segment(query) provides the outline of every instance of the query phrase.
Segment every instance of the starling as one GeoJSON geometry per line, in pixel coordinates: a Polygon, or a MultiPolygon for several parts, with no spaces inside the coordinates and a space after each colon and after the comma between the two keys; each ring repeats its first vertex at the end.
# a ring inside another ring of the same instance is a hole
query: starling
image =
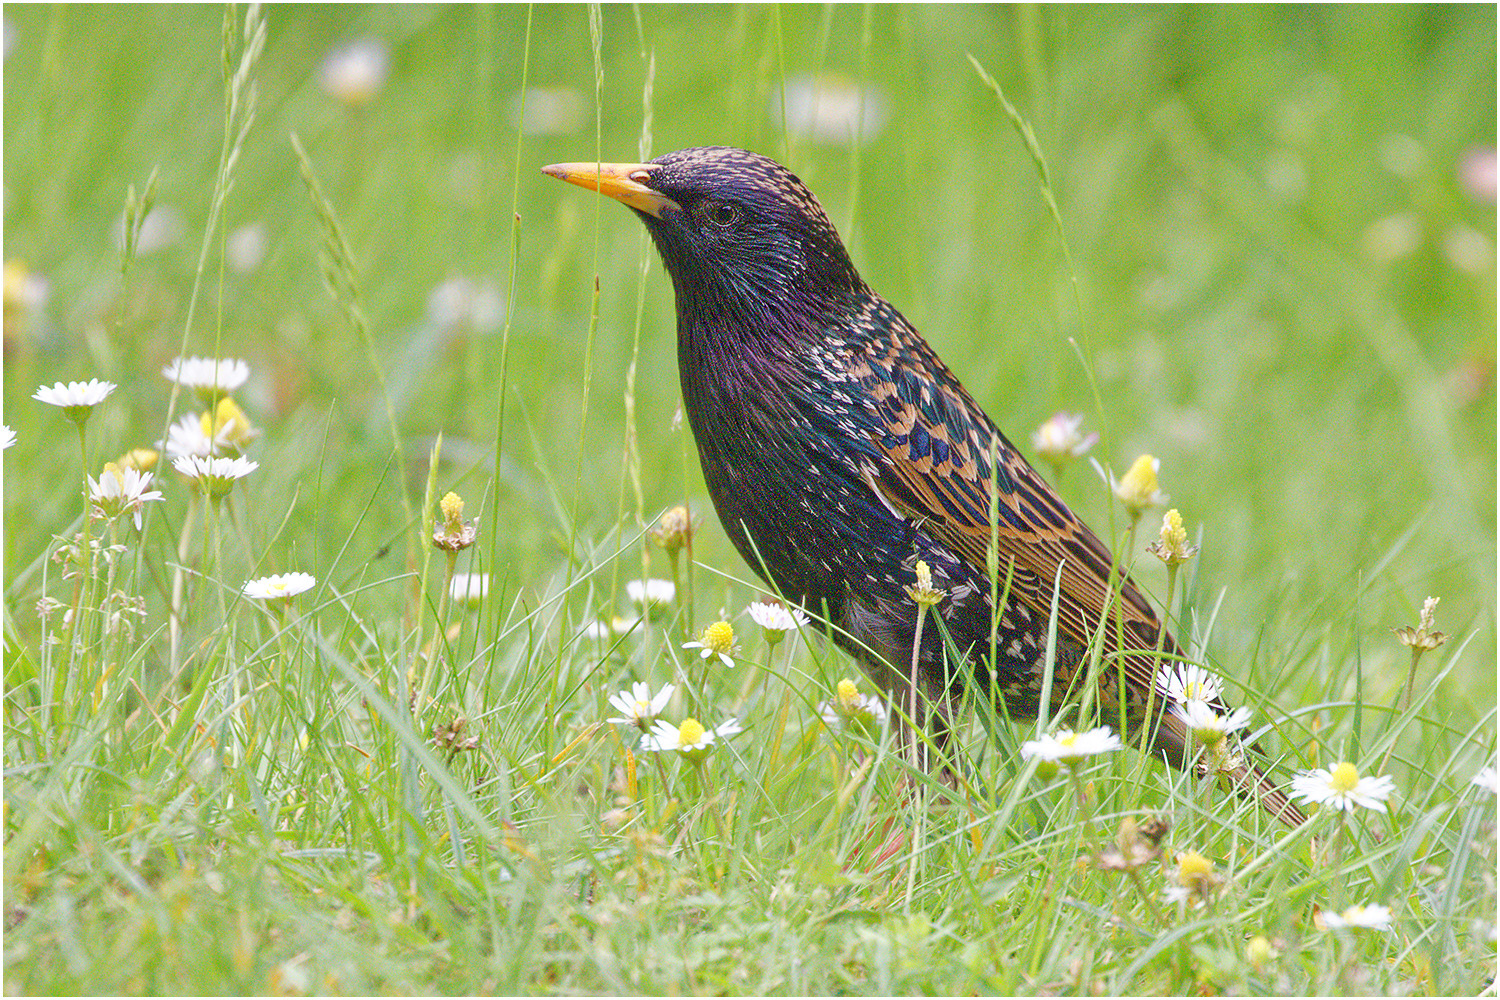
{"type": "MultiPolygon", "coordinates": [[[[747,563],[782,594],[833,624],[836,641],[886,690],[907,694],[919,611],[910,591],[922,561],[945,598],[935,607],[943,628],[927,626],[916,654],[918,685],[933,726],[941,730],[971,679],[1015,717],[1035,717],[1042,688],[1054,588],[1058,598],[1052,689],[1053,709],[1078,692],[1088,673],[1087,648],[1097,638],[1103,645],[1097,700],[1103,720],[1119,719],[1121,682],[1129,731],[1155,734],[1149,751],[1185,767],[1186,726],[1154,691],[1161,647],[1169,663],[1180,651],[1139,589],[1115,567],[1109,550],[1023,458],[908,321],[862,280],[817,198],[793,173],[767,157],[732,147],[703,147],[669,153],[645,164],[565,163],[544,167],[549,175],[612,197],[633,209],[647,227],[675,287],[681,389],[710,494],[723,527],[747,563]]],[[[1231,778],[1273,815],[1293,826],[1304,818],[1266,776],[1248,764],[1235,764],[1231,778]]]]}

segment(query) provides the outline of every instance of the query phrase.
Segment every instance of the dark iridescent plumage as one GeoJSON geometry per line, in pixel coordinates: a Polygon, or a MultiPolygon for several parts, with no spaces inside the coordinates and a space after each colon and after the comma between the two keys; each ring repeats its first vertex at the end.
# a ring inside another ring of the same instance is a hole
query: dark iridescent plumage
{"type": "MultiPolygon", "coordinates": [[[[781,592],[840,627],[839,642],[891,691],[907,689],[917,609],[907,590],[922,559],[947,597],[936,608],[978,682],[1000,694],[1013,717],[1036,714],[1054,581],[1060,581],[1053,698],[1060,703],[1085,668],[1083,652],[1109,608],[1099,692],[1106,722],[1115,718],[1122,663],[1130,728],[1141,727],[1153,676],[1160,621],[1135,586],[1114,576],[1110,552],[1024,460],[911,325],[861,280],[821,206],[795,175],[768,158],[733,148],[707,147],[667,154],[647,164],[558,164],[545,171],[631,205],[646,224],[672,277],[677,303],[680,372],[685,405],[718,516],[743,558],[781,592]],[[993,622],[989,565],[993,549],[1006,599],[993,622]]],[[[965,671],[946,664],[939,629],[929,628],[919,655],[925,700],[944,709],[961,693],[965,671]]],[[[1272,813],[1294,823],[1301,815],[1252,768],[1240,776],[1272,813]]],[[[1163,716],[1152,748],[1180,766],[1185,735],[1179,719],[1163,716]]],[[[1168,655],[1177,648],[1167,635],[1160,638],[1168,655]]]]}

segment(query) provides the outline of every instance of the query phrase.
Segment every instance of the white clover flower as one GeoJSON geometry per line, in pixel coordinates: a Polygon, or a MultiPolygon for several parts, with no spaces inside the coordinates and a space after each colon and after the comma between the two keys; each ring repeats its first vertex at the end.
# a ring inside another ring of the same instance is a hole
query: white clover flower
{"type": "Polygon", "coordinates": [[[729,622],[721,620],[706,627],[697,641],[691,641],[683,644],[683,649],[696,648],[701,650],[701,658],[706,659],[716,655],[726,667],[734,667],[734,662],[732,656],[738,652],[733,627],[729,622]]]}
{"type": "Polygon", "coordinates": [[[1205,745],[1216,745],[1228,734],[1247,726],[1252,716],[1251,710],[1243,707],[1234,709],[1226,714],[1221,714],[1208,702],[1198,699],[1190,699],[1182,704],[1171,704],[1170,711],[1192,731],[1195,738],[1205,745]]]}
{"type": "Polygon", "coordinates": [[[8,425],[0,425],[0,450],[4,450],[9,448],[15,444],[17,439],[15,431],[8,425]]]}
{"type": "Polygon", "coordinates": [[[1045,763],[1062,763],[1073,768],[1089,757],[1122,749],[1123,745],[1119,737],[1113,734],[1109,726],[1102,726],[1081,733],[1065,728],[1054,734],[1047,734],[1036,740],[1023,742],[1022,755],[1027,758],[1036,758],[1045,763]]]}
{"type": "Polygon", "coordinates": [[[887,709],[882,699],[859,692],[855,681],[843,677],[836,686],[836,698],[818,704],[817,710],[824,724],[836,732],[857,726],[867,731],[884,725],[887,717],[887,709]]]}
{"type": "Polygon", "coordinates": [[[1196,664],[1175,662],[1162,664],[1156,675],[1156,687],[1159,694],[1170,703],[1181,705],[1192,700],[1212,702],[1220,700],[1222,693],[1222,683],[1218,675],[1196,664]]]}
{"type": "Polygon", "coordinates": [[[234,391],[244,385],[249,377],[249,366],[243,359],[231,358],[178,357],[162,369],[162,377],[209,398],[234,391]]]}
{"type": "Polygon", "coordinates": [[[455,573],[449,584],[449,595],[451,600],[476,606],[487,596],[490,582],[489,574],[481,573],[455,573]]]}
{"type": "Polygon", "coordinates": [[[641,744],[641,750],[655,752],[676,751],[695,762],[700,761],[716,741],[727,738],[744,730],[733,717],[713,729],[705,729],[696,719],[688,718],[679,726],[675,727],[663,721],[657,721],[653,730],[644,737],[641,744]]]}
{"type": "Polygon", "coordinates": [[[306,573],[294,572],[268,576],[248,581],[243,585],[242,592],[245,597],[260,600],[289,599],[312,588],[316,583],[315,577],[306,573]]]}
{"type": "Polygon", "coordinates": [[[1038,427],[1032,436],[1032,444],[1037,455],[1059,468],[1067,462],[1084,455],[1098,440],[1097,432],[1086,436],[1081,433],[1081,426],[1084,419],[1083,415],[1058,412],[1038,427]]]}
{"type": "Polygon", "coordinates": [[[31,396],[34,400],[63,409],[65,417],[75,423],[80,424],[86,420],[92,409],[110,395],[117,387],[113,382],[92,379],[87,382],[56,383],[51,387],[42,386],[31,396]]]}
{"type": "Polygon", "coordinates": [[[631,601],[640,606],[645,607],[671,604],[675,598],[676,587],[671,580],[652,578],[641,581],[629,581],[625,583],[626,594],[631,601]]]}
{"type": "Polygon", "coordinates": [[[193,455],[182,455],[173,459],[173,467],[181,474],[196,481],[209,496],[216,499],[221,498],[229,493],[235,481],[248,475],[258,468],[258,463],[242,457],[231,458],[219,457],[210,458],[193,455]]]}
{"type": "Polygon", "coordinates": [[[1389,776],[1361,777],[1353,763],[1341,762],[1331,770],[1320,768],[1294,776],[1291,782],[1292,792],[1303,802],[1330,806],[1336,810],[1352,811],[1357,807],[1369,808],[1383,813],[1387,811],[1384,802],[1394,790],[1395,784],[1389,776]]]}
{"type": "Polygon", "coordinates": [[[622,714],[618,717],[611,717],[607,721],[614,724],[633,725],[646,730],[650,722],[660,715],[676,690],[674,685],[666,684],[655,696],[651,696],[649,683],[635,682],[630,691],[621,691],[611,696],[608,702],[622,714]]]}
{"type": "Polygon", "coordinates": [[[1391,911],[1389,907],[1381,905],[1353,905],[1340,913],[1324,910],[1319,912],[1324,929],[1365,929],[1388,930],[1391,926],[1391,911]]]}
{"type": "Polygon", "coordinates": [[[143,473],[133,468],[122,469],[114,463],[107,463],[98,480],[88,478],[91,505],[96,517],[103,520],[112,520],[127,513],[132,513],[136,528],[140,529],[142,525],[142,510],[146,502],[164,500],[162,492],[149,489],[152,479],[152,473],[143,473]]]}
{"type": "Polygon", "coordinates": [[[1500,790],[1497,790],[1497,771],[1495,765],[1490,765],[1483,768],[1471,779],[1471,783],[1483,790],[1487,791],[1492,795],[1500,794],[1500,790]]]}
{"type": "Polygon", "coordinates": [[[787,632],[798,629],[808,624],[807,616],[799,609],[786,607],[778,603],[755,601],[746,608],[752,620],[762,628],[767,643],[773,646],[780,642],[787,632]]]}
{"type": "Polygon", "coordinates": [[[384,84],[389,72],[389,54],[386,45],[380,40],[367,38],[348,43],[329,52],[322,63],[319,74],[320,85],[327,94],[350,107],[362,106],[372,100],[384,84]]]}

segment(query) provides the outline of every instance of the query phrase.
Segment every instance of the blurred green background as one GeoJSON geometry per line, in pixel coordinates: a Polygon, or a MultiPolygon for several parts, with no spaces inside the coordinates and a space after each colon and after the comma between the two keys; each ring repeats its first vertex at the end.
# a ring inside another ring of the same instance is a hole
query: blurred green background
{"type": "MultiPolygon", "coordinates": [[[[322,285],[317,224],[288,136],[300,136],[346,229],[419,496],[431,437],[446,435],[440,484],[481,502],[491,481],[513,202],[521,219],[499,488],[502,536],[483,539],[512,588],[539,588],[564,562],[577,473],[580,539],[602,541],[620,516],[624,406],[642,261],[649,260],[635,391],[646,517],[684,496],[708,510],[696,462],[672,424],[678,398],[671,289],[632,215],[538,173],[550,161],[637,158],[649,102],[651,155],[704,143],[746,146],[787,161],[822,199],[867,280],[915,322],[1023,451],[1033,428],[1058,408],[1082,411],[1109,435],[1095,455],[1120,470],[1141,450],[1161,456],[1163,487],[1204,542],[1197,601],[1229,589],[1214,645],[1226,662],[1251,653],[1263,629],[1293,664],[1368,643],[1370,669],[1395,686],[1406,660],[1385,629],[1411,622],[1427,594],[1443,596],[1439,626],[1478,634],[1466,664],[1495,662],[1495,9],[1491,7],[839,7],[606,7],[601,14],[602,134],[598,136],[588,7],[268,7],[269,40],[256,70],[258,106],[225,209],[229,244],[214,239],[187,353],[246,357],[255,373],[242,401],[264,433],[252,453],[263,465],[246,510],[252,536],[275,547],[267,566],[319,571],[348,539],[345,575],[385,558],[398,573],[403,511],[389,475],[390,431],[365,352],[322,285]],[[1070,270],[1027,152],[966,55],[983,62],[1033,124],[1049,163],[1071,254],[1070,270]],[[366,38],[389,60],[370,92],[341,99],[325,81],[329,53],[366,38]],[[579,451],[594,259],[601,297],[582,456],[579,451]],[[839,106],[863,95],[865,140],[851,145],[839,106]],[[1091,360],[1104,406],[1098,413],[1073,337],[1091,360]],[[515,175],[521,86],[530,88],[515,175]]],[[[98,463],[162,436],[168,393],[159,368],[179,352],[224,135],[220,8],[7,6],[4,76],[5,418],[21,440],[5,457],[5,575],[12,581],[78,513],[77,454],[59,414],[28,399],[40,382],[101,377],[122,387],[89,425],[98,463]],[[122,273],[118,226],[127,191],[157,169],[163,242],[122,273]]],[[[1102,528],[1105,492],[1081,465],[1064,476],[1063,495],[1102,528]]],[[[711,518],[696,551],[707,564],[744,573],[711,518]]],[[[1493,703],[1495,676],[1487,667],[1449,678],[1455,695],[1493,703]]],[[[10,612],[22,637],[35,638],[34,591],[10,589],[10,612]]]]}

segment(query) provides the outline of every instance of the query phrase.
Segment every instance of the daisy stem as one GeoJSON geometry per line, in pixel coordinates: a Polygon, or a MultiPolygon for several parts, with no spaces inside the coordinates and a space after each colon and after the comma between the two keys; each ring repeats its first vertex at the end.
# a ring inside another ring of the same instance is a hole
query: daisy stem
{"type": "Polygon", "coordinates": [[[913,641],[910,671],[910,689],[909,712],[911,746],[910,761],[913,770],[923,770],[922,766],[918,714],[918,687],[921,641],[927,606],[924,602],[918,602],[918,612],[913,641]]]}
{"type": "Polygon", "coordinates": [[[413,703],[413,710],[417,711],[417,706],[424,705],[429,681],[441,647],[446,642],[448,599],[456,566],[457,550],[446,550],[447,561],[444,581],[440,593],[438,606],[436,612],[436,632],[432,639],[433,645],[424,668],[416,699],[413,703]]]}
{"type": "MultiPolygon", "coordinates": [[[[213,571],[222,578],[223,571],[222,556],[221,531],[219,520],[221,499],[216,499],[210,491],[209,498],[206,502],[208,506],[209,535],[211,536],[213,551],[213,571]]],[[[224,594],[224,589],[222,585],[215,588],[218,598],[221,622],[228,623],[227,603],[224,594]]]]}

